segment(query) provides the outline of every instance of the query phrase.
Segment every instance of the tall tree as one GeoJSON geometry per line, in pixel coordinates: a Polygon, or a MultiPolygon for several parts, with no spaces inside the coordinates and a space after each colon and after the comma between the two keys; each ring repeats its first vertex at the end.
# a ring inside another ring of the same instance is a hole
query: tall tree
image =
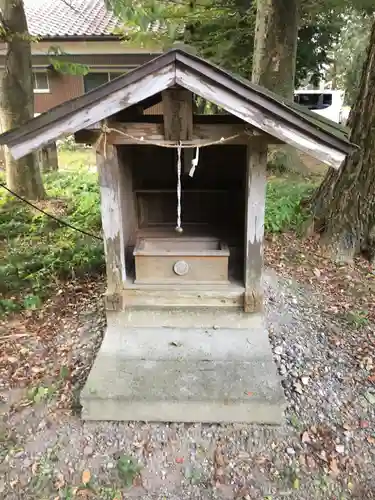
{"type": "MultiPolygon", "coordinates": [[[[5,131],[22,125],[34,116],[34,102],[31,58],[30,37],[28,33],[26,17],[22,0],[0,0],[0,39],[6,43],[5,68],[1,75],[0,88],[0,121],[2,130],[5,131]]],[[[8,187],[17,193],[22,195],[29,199],[42,199],[45,195],[41,176],[35,153],[15,161],[6,148],[5,150],[6,180],[8,187]]]]}
{"type": "MultiPolygon", "coordinates": [[[[266,88],[287,99],[293,99],[295,81],[297,42],[299,19],[299,0],[257,0],[257,11],[253,60],[252,81],[266,88]]],[[[281,164],[286,168],[299,171],[307,170],[294,147],[284,146],[273,151],[273,162],[281,164]]]]}
{"type": "MultiPolygon", "coordinates": [[[[257,8],[256,1],[232,0],[182,0],[166,0],[162,2],[155,0],[142,0],[136,4],[131,0],[106,0],[107,4],[124,21],[124,28],[119,28],[118,33],[123,36],[126,43],[163,48],[175,40],[181,40],[197,48],[199,54],[219,65],[250,79],[252,74],[255,29],[257,8]]],[[[341,25],[337,26],[338,21],[336,11],[331,8],[330,3],[340,0],[319,0],[324,3],[316,9],[315,2],[306,6],[305,0],[301,7],[296,62],[296,85],[309,74],[320,75],[323,66],[329,62],[328,54],[338,34],[341,25]],[[328,7],[323,6],[328,2],[328,7]]],[[[288,77],[289,94],[293,84],[291,77],[295,70],[291,73],[285,72],[288,77]]],[[[290,22],[290,13],[287,11],[285,27],[291,32],[290,22]]],[[[278,11],[281,12],[283,4],[289,5],[285,1],[278,4],[278,11]]],[[[270,7],[272,2],[266,2],[264,8],[270,7]]],[[[285,19],[280,19],[283,24],[285,19]]]]}
{"type": "Polygon", "coordinates": [[[332,45],[332,60],[334,61],[326,77],[335,81],[338,88],[345,90],[345,102],[350,106],[354,104],[359,88],[362,69],[365,61],[367,48],[370,34],[373,16],[365,13],[350,9],[342,15],[343,21],[337,42],[332,45]]]}
{"type": "Polygon", "coordinates": [[[375,94],[375,20],[373,23],[366,59],[363,69],[357,98],[351,112],[348,125],[351,130],[351,141],[360,148],[348,156],[338,172],[330,170],[315,195],[312,201],[316,229],[321,232],[323,243],[327,245],[333,256],[341,260],[350,260],[357,254],[362,253],[374,260],[375,250],[375,94]]]}
{"type": "Polygon", "coordinates": [[[293,99],[296,64],[297,40],[299,18],[299,0],[258,0],[257,9],[252,78],[254,82],[259,84],[283,97],[293,99]]]}

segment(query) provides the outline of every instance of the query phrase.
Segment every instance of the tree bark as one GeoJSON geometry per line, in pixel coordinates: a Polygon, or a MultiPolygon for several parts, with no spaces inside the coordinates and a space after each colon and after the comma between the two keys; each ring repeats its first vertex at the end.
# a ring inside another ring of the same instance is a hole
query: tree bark
{"type": "Polygon", "coordinates": [[[375,245],[375,90],[375,23],[374,21],[368,48],[366,61],[363,68],[358,96],[349,116],[348,126],[351,130],[351,141],[360,148],[347,157],[339,171],[330,170],[312,199],[312,206],[316,229],[322,233],[322,243],[327,245],[334,257],[339,260],[350,260],[357,254],[361,253],[366,255],[373,261],[375,245]]]}
{"type": "MultiPolygon", "coordinates": [[[[257,0],[257,9],[252,76],[252,81],[289,100],[293,100],[294,94],[297,44],[297,40],[299,20],[299,0],[257,0]]],[[[271,152],[274,164],[283,164],[287,169],[306,173],[307,168],[301,160],[295,148],[286,145],[281,148],[276,148],[276,152],[271,152]]]]}
{"type": "MultiPolygon", "coordinates": [[[[0,0],[0,22],[2,29],[0,36],[6,43],[7,49],[5,59],[5,68],[1,76],[0,109],[0,124],[3,132],[21,125],[33,117],[34,100],[33,89],[31,56],[30,39],[27,28],[27,24],[22,0],[0,0]]],[[[45,196],[41,175],[35,154],[31,154],[19,160],[14,160],[6,147],[5,149],[6,181],[9,188],[17,193],[29,199],[39,199],[45,196]]]]}
{"type": "Polygon", "coordinates": [[[298,10],[299,0],[258,0],[257,5],[255,40],[252,77],[253,82],[265,87],[279,95],[288,99],[293,99],[296,61],[298,23],[299,19],[298,10]]]}

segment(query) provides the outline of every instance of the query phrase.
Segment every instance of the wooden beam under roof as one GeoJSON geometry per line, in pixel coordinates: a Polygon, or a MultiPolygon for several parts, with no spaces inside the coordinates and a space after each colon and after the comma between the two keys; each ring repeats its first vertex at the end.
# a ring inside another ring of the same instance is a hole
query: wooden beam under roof
{"type": "MultiPolygon", "coordinates": [[[[271,136],[252,129],[245,124],[194,124],[191,138],[192,142],[199,142],[203,145],[209,142],[219,141],[224,138],[223,144],[240,144],[247,145],[253,140],[259,141],[262,140],[269,144],[276,144],[280,142],[271,136]],[[224,140],[233,136],[237,136],[229,141],[224,140]]],[[[106,140],[108,144],[117,145],[124,145],[135,144],[148,146],[150,141],[156,145],[165,143],[164,130],[164,125],[161,123],[145,123],[141,122],[129,123],[124,123],[110,122],[107,124],[109,131],[106,140]]],[[[76,143],[93,144],[99,139],[101,132],[97,128],[90,130],[81,130],[75,134],[76,143]]]]}

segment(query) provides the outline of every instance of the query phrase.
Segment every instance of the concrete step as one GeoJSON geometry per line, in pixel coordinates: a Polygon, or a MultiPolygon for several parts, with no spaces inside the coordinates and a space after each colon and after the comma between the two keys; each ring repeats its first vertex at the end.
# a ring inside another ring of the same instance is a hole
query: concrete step
{"type": "Polygon", "coordinates": [[[255,332],[247,329],[142,328],[120,328],[109,324],[100,350],[81,396],[82,418],[86,420],[121,420],[199,422],[250,422],[278,424],[283,420],[284,396],[272,357],[266,330],[257,328],[255,332]]]}

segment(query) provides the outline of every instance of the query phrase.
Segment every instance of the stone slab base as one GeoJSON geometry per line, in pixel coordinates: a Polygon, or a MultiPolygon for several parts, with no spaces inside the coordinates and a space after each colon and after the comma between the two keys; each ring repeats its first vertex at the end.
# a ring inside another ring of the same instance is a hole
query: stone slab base
{"type": "Polygon", "coordinates": [[[195,422],[248,422],[272,424],[280,424],[283,418],[284,396],[272,357],[267,332],[261,321],[255,321],[252,328],[221,328],[217,326],[201,328],[161,327],[125,327],[110,320],[102,345],[81,395],[82,415],[83,420],[162,421],[195,422]]]}

